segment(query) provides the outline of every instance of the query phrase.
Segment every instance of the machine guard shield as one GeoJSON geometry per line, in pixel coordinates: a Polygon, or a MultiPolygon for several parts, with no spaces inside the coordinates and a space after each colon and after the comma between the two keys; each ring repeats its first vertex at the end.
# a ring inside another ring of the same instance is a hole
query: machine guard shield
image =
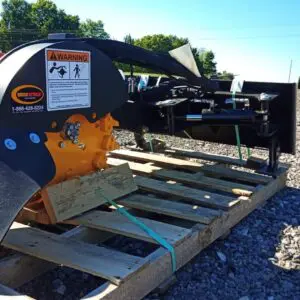
{"type": "Polygon", "coordinates": [[[15,171],[2,161],[0,161],[0,242],[2,241],[18,213],[34,194],[39,191],[40,187],[38,184],[22,171],[15,171]]]}

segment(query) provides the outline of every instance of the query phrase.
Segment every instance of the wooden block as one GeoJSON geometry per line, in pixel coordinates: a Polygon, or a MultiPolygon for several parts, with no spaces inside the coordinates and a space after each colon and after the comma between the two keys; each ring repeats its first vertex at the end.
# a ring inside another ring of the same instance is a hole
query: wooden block
{"type": "Polygon", "coordinates": [[[135,181],[140,188],[147,191],[156,193],[164,195],[169,195],[178,197],[182,200],[187,201],[203,206],[213,208],[217,208],[226,210],[237,204],[240,200],[235,198],[213,193],[190,188],[180,185],[176,184],[172,184],[165,182],[144,177],[140,176],[136,176],[135,181]]]}
{"type": "Polygon", "coordinates": [[[36,210],[31,208],[26,207],[22,207],[24,208],[20,211],[15,220],[16,221],[20,223],[25,223],[31,221],[38,222],[36,223],[44,224],[48,225],[51,224],[51,221],[47,212],[45,208],[40,209],[36,210]]]}
{"type": "Polygon", "coordinates": [[[206,208],[194,205],[161,199],[143,195],[139,194],[134,195],[130,195],[121,200],[117,202],[126,207],[137,209],[144,211],[154,212],[160,214],[162,214],[178,218],[201,223],[208,224],[218,217],[223,213],[217,210],[206,208]]]}
{"type": "MultiPolygon", "coordinates": [[[[117,212],[92,211],[73,219],[66,221],[69,223],[77,225],[82,225],[96,229],[104,230],[138,239],[146,241],[153,243],[158,243],[143,230],[130,220],[126,217],[117,212]]],[[[190,230],[176,226],[165,223],[160,222],[153,220],[138,217],[137,219],[143,223],[165,239],[169,243],[174,245],[180,241],[186,236],[190,233],[190,230]]]]}
{"type": "Polygon", "coordinates": [[[3,245],[17,251],[72,268],[97,276],[107,279],[116,284],[120,284],[125,278],[127,278],[144,265],[144,260],[138,257],[107,248],[89,244],[79,241],[71,239],[67,239],[61,236],[34,228],[18,223],[14,222],[8,233],[3,241],[3,245]]]}
{"type": "Polygon", "coordinates": [[[61,183],[47,188],[47,194],[42,195],[46,208],[52,222],[54,223],[68,219],[105,203],[108,199],[113,200],[137,190],[137,187],[133,179],[131,170],[129,168],[128,163],[117,167],[111,168],[105,170],[67,181],[61,183]],[[99,197],[100,192],[104,197],[99,197]]]}

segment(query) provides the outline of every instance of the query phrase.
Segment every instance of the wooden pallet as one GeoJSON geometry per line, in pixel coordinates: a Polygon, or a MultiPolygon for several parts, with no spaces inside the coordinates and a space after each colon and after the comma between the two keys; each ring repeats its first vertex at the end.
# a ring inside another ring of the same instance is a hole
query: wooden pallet
{"type": "MultiPolygon", "coordinates": [[[[119,204],[137,214],[139,219],[167,240],[175,249],[177,264],[177,269],[181,268],[203,249],[225,233],[260,205],[285,186],[287,167],[281,165],[276,178],[260,175],[248,169],[236,170],[227,163],[238,165],[236,160],[214,156],[202,158],[210,161],[206,164],[162,155],[126,150],[116,150],[111,153],[108,159],[109,166],[117,166],[128,163],[134,174],[134,178],[139,190],[118,200],[119,204]]],[[[8,287],[0,286],[0,291],[16,293],[9,288],[16,288],[61,264],[103,278],[107,281],[84,297],[90,299],[141,299],[150,292],[172,276],[172,264],[169,252],[161,246],[147,257],[141,257],[124,253],[122,249],[114,250],[94,245],[106,240],[113,235],[120,235],[148,242],[155,243],[147,234],[116,211],[103,211],[100,207],[67,221],[77,226],[61,235],[54,234],[18,223],[14,223],[3,242],[5,247],[21,252],[0,260],[0,284],[8,287]]],[[[174,154],[178,155],[178,148],[174,154]]]]}

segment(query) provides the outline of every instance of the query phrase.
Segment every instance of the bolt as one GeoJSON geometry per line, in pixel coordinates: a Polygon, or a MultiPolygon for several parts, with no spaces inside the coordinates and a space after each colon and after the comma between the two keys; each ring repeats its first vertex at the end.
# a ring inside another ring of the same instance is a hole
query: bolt
{"type": "Polygon", "coordinates": [[[85,150],[86,146],[85,144],[81,143],[77,146],[81,149],[84,150],[85,150]]]}
{"type": "Polygon", "coordinates": [[[40,139],[39,135],[38,135],[35,133],[31,133],[30,132],[29,137],[31,141],[31,142],[36,144],[40,143],[40,139]]]}
{"type": "Polygon", "coordinates": [[[7,149],[12,150],[16,150],[17,146],[16,142],[12,139],[8,138],[4,140],[4,144],[7,149]]]}
{"type": "Polygon", "coordinates": [[[65,147],[65,143],[61,141],[60,141],[58,145],[60,148],[64,148],[65,147]]]}

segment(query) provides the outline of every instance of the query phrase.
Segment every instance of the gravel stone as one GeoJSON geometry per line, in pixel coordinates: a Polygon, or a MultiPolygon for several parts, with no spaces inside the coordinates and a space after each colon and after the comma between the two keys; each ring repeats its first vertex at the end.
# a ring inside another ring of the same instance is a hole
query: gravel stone
{"type": "MultiPolygon", "coordinates": [[[[176,272],[177,281],[167,291],[164,295],[148,294],[144,299],[184,300],[215,299],[227,300],[238,299],[242,300],[263,299],[273,300],[286,299],[300,299],[300,179],[300,141],[297,139],[296,156],[281,154],[281,162],[292,164],[287,175],[287,186],[268,201],[261,207],[257,209],[233,228],[230,235],[223,241],[218,240],[202,251],[186,266],[176,272]],[[224,254],[226,261],[222,260],[224,254]],[[218,252],[222,253],[221,258],[218,252]]],[[[48,300],[53,299],[78,299],[102,284],[103,280],[91,275],[85,275],[81,272],[67,268],[59,267],[20,287],[18,291],[38,299],[48,300]],[[52,291],[61,286],[67,287],[63,296],[52,291]]],[[[156,138],[164,141],[169,146],[210,153],[238,157],[236,146],[231,146],[166,136],[150,134],[147,138],[156,138]]],[[[142,243],[133,239],[119,238],[110,242],[108,246],[113,247],[121,244],[122,250],[130,254],[144,257],[153,251],[153,246],[148,243],[142,243]]],[[[115,130],[114,134],[121,147],[135,144],[133,134],[123,130],[115,130]]],[[[267,151],[257,149],[251,150],[252,155],[267,158],[267,151]]],[[[300,137],[300,113],[298,105],[297,125],[297,136],[300,137]]],[[[242,148],[243,158],[247,157],[246,149],[242,148]]],[[[298,93],[298,104],[300,101],[300,93],[298,93]]]]}
{"type": "Polygon", "coordinates": [[[223,252],[217,251],[217,255],[221,261],[225,263],[227,260],[226,256],[224,255],[226,254],[221,253],[223,252]]]}

